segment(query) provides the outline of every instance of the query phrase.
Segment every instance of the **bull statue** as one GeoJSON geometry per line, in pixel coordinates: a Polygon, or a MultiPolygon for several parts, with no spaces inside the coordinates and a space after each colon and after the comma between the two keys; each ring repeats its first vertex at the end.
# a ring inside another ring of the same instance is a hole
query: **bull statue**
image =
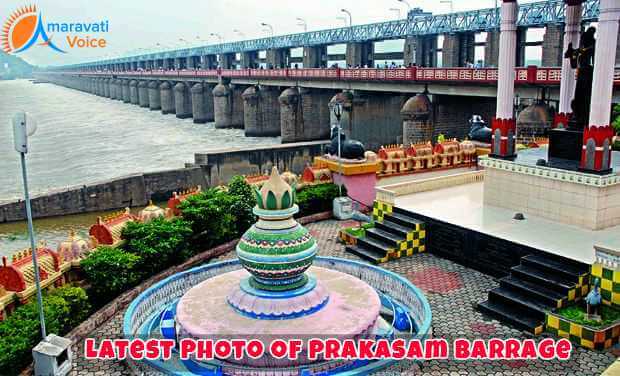
{"type": "Polygon", "coordinates": [[[468,121],[470,128],[468,135],[469,139],[475,141],[481,142],[489,144],[491,143],[492,136],[492,132],[491,128],[487,127],[485,122],[480,115],[472,115],[472,118],[468,121]]]}
{"type": "MultiPolygon", "coordinates": [[[[360,141],[354,140],[347,140],[345,134],[341,132],[340,137],[341,157],[345,159],[364,159],[365,149],[364,145],[360,141]]],[[[331,143],[328,149],[328,153],[332,156],[338,156],[338,127],[336,126],[332,128],[331,135],[331,143]]]]}

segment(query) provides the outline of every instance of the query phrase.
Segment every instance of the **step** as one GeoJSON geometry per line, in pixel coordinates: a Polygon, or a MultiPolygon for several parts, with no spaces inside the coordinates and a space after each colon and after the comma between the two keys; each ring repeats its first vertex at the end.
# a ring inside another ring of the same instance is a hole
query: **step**
{"type": "Polygon", "coordinates": [[[532,317],[537,318],[543,321],[545,318],[546,311],[547,311],[555,307],[554,305],[549,306],[538,301],[531,296],[512,289],[500,286],[489,291],[488,300],[495,303],[496,301],[516,306],[529,313],[532,317]]]}
{"type": "Polygon", "coordinates": [[[394,234],[399,236],[406,237],[408,233],[412,231],[412,228],[405,227],[396,223],[388,221],[381,222],[375,222],[375,228],[394,234]]]}
{"type": "Polygon", "coordinates": [[[567,261],[549,255],[549,256],[542,254],[531,254],[521,258],[521,264],[529,266],[553,273],[556,273],[567,280],[577,283],[579,282],[579,278],[589,273],[589,269],[587,265],[581,265],[574,262],[567,261]]]}
{"type": "Polygon", "coordinates": [[[525,265],[519,265],[511,268],[511,273],[514,277],[538,284],[542,287],[556,291],[564,295],[568,294],[569,290],[576,287],[576,282],[569,281],[556,274],[545,271],[525,265]]]}
{"type": "Polygon", "coordinates": [[[558,301],[565,297],[561,293],[543,287],[538,284],[512,276],[507,276],[499,280],[501,286],[522,292],[528,294],[542,303],[558,308],[558,301]]]}
{"type": "Polygon", "coordinates": [[[364,248],[354,245],[345,246],[345,250],[348,252],[356,255],[363,259],[371,262],[377,264],[381,263],[386,256],[372,249],[364,248]]]}
{"type": "Polygon", "coordinates": [[[383,230],[376,228],[371,228],[364,231],[367,237],[381,241],[391,245],[393,247],[397,247],[399,241],[405,240],[405,238],[383,230]]]}
{"type": "Polygon", "coordinates": [[[486,301],[478,304],[478,309],[482,312],[490,315],[496,318],[501,322],[509,324],[519,329],[524,330],[536,335],[541,333],[543,328],[543,321],[542,321],[523,313],[521,310],[517,309],[513,306],[499,302],[486,301]]]}
{"type": "Polygon", "coordinates": [[[365,236],[357,239],[357,245],[363,248],[368,248],[385,255],[391,250],[395,249],[395,247],[389,244],[382,241],[365,236]]]}
{"type": "Polygon", "coordinates": [[[424,223],[420,221],[402,214],[396,213],[384,214],[384,221],[389,221],[408,228],[412,229],[412,230],[417,228],[424,223]]]}

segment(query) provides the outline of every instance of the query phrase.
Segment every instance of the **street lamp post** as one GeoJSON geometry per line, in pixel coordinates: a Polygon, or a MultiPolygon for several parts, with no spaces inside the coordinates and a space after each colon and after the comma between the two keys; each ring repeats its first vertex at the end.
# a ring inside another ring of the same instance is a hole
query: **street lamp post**
{"type": "Polygon", "coordinates": [[[26,160],[25,156],[28,151],[28,137],[33,135],[36,131],[36,120],[22,111],[15,114],[12,119],[12,123],[14,136],[14,145],[15,149],[20,155],[22,171],[27,219],[28,230],[32,252],[32,256],[34,271],[35,283],[37,294],[37,298],[39,309],[40,322],[42,338],[45,339],[47,335],[46,331],[41,288],[39,270],[33,225],[31,208],[27,176],[26,160]]]}
{"type": "Polygon", "coordinates": [[[210,33],[210,36],[214,36],[218,38],[220,45],[223,41],[223,39],[221,35],[216,33],[210,33]]]}
{"type": "Polygon", "coordinates": [[[498,31],[500,27],[499,15],[498,0],[495,0],[495,18],[497,25],[497,26],[498,31]]]}
{"type": "Polygon", "coordinates": [[[300,23],[296,24],[299,26],[303,26],[304,30],[304,32],[307,32],[307,23],[304,19],[297,17],[296,20],[300,23]]]}
{"type": "Polygon", "coordinates": [[[268,27],[270,31],[272,38],[274,35],[274,29],[272,25],[268,24],[263,22],[262,24],[261,22],[261,26],[268,27]]]}
{"type": "Polygon", "coordinates": [[[240,36],[241,38],[245,38],[246,37],[245,34],[238,29],[234,29],[233,32],[240,36]]]}
{"type": "Polygon", "coordinates": [[[349,26],[352,26],[352,17],[351,12],[344,8],[340,10],[342,11],[340,12],[342,12],[348,15],[349,21],[349,26]]]}
{"type": "Polygon", "coordinates": [[[453,0],[441,0],[440,3],[445,4],[449,4],[450,8],[450,13],[453,13],[454,11],[454,5],[453,0]]]}
{"type": "Polygon", "coordinates": [[[390,8],[389,10],[396,13],[397,17],[397,19],[400,19],[400,9],[396,8],[390,8]]]}
{"type": "Polygon", "coordinates": [[[407,15],[411,10],[411,5],[405,0],[396,0],[399,2],[403,3],[407,6],[408,10],[407,15]]]}
{"type": "MultiPolygon", "coordinates": [[[[342,178],[343,170],[342,166],[341,149],[341,126],[342,104],[338,102],[334,106],[333,111],[337,121],[336,123],[337,131],[338,158],[338,166],[339,166],[338,170],[342,178]]],[[[343,196],[342,195],[342,181],[338,184],[339,192],[339,197],[343,196]]]]}

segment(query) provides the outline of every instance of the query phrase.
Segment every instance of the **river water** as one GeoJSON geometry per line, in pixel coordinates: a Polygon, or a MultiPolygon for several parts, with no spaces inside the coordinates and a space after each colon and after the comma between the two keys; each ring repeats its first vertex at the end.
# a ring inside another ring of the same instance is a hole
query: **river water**
{"type": "MultiPolygon", "coordinates": [[[[213,124],[194,124],[191,119],[178,119],[173,115],[163,115],[159,112],[50,84],[33,84],[26,80],[9,81],[0,81],[0,202],[23,197],[19,155],[13,150],[13,138],[10,120],[15,110],[27,111],[37,119],[38,130],[30,140],[30,151],[27,155],[30,189],[32,194],[44,193],[52,189],[94,182],[134,173],[153,171],[182,167],[186,162],[193,162],[194,153],[229,147],[262,146],[281,143],[279,138],[265,138],[245,137],[242,129],[215,129],[213,124]]],[[[89,214],[36,221],[38,238],[45,240],[55,249],[58,239],[64,239],[71,228],[85,234],[98,214],[89,214]]],[[[24,223],[0,225],[0,256],[8,254],[27,246],[27,235],[24,223]]]]}

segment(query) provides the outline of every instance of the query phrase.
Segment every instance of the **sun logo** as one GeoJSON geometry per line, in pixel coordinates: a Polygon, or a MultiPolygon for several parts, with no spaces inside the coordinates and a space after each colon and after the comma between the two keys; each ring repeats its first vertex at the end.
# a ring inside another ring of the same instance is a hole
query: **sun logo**
{"type": "Polygon", "coordinates": [[[11,14],[3,26],[0,36],[0,43],[5,53],[19,53],[26,50],[36,43],[40,37],[43,41],[39,44],[48,46],[58,52],[65,52],[56,46],[48,36],[43,25],[42,16],[38,13],[35,5],[21,7],[11,14]]]}

